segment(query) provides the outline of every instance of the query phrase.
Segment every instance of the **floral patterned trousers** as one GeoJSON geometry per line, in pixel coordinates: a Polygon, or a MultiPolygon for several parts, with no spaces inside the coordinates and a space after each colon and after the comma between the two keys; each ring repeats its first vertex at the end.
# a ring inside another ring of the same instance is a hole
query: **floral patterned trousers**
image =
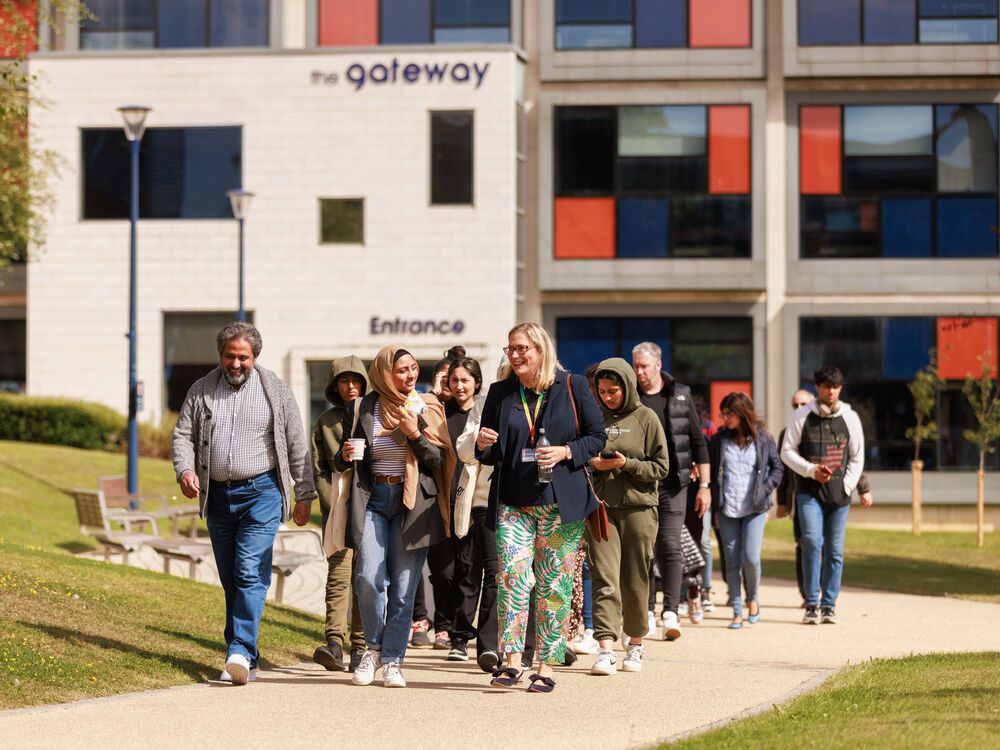
{"type": "Polygon", "coordinates": [[[567,623],[570,613],[577,554],[584,529],[585,520],[562,524],[555,504],[523,507],[500,506],[496,537],[499,565],[497,600],[500,650],[506,654],[523,652],[531,592],[534,588],[536,619],[536,652],[542,662],[555,665],[564,663],[567,638],[567,623]]]}

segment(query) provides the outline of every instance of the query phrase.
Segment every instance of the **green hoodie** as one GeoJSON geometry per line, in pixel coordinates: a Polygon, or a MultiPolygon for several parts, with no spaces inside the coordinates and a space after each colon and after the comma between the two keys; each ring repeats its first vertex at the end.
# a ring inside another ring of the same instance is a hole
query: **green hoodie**
{"type": "Polygon", "coordinates": [[[348,407],[340,397],[336,383],[338,377],[346,373],[357,374],[362,378],[363,384],[360,395],[364,396],[369,387],[367,369],[360,358],[352,355],[335,359],[332,363],[329,377],[325,392],[326,398],[333,406],[325,411],[319,416],[311,436],[311,451],[313,472],[317,491],[324,509],[329,508],[329,500],[331,496],[331,475],[347,470],[351,465],[342,460],[340,453],[344,437],[345,428],[350,429],[347,423],[348,407]]]}
{"type": "Polygon", "coordinates": [[[615,373],[624,384],[625,394],[620,408],[612,413],[598,397],[603,412],[607,436],[605,451],[617,451],[626,457],[625,467],[606,471],[594,471],[594,479],[596,492],[611,507],[633,506],[654,507],[658,504],[657,482],[667,476],[669,465],[667,444],[663,428],[654,411],[641,404],[634,372],[629,364],[622,358],[610,358],[599,363],[594,379],[594,391],[603,372],[615,373]]]}

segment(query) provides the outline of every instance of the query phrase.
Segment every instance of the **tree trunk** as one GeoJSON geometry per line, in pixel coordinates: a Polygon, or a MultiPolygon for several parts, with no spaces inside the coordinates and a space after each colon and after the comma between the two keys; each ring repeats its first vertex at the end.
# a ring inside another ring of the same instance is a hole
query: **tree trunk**
{"type": "Polygon", "coordinates": [[[984,544],[984,513],[985,507],[984,489],[985,471],[981,468],[977,473],[978,484],[976,513],[977,517],[977,546],[981,548],[984,544]]]}
{"type": "Polygon", "coordinates": [[[922,477],[923,461],[919,460],[915,460],[911,463],[912,483],[912,533],[918,537],[921,533],[922,515],[922,477]]]}

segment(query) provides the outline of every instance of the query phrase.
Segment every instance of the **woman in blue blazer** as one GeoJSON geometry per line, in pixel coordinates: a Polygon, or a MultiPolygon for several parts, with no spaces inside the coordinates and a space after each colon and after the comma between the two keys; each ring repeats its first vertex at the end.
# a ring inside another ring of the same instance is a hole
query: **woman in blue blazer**
{"type": "Polygon", "coordinates": [[[512,688],[522,680],[521,661],[531,593],[534,587],[539,664],[537,674],[531,675],[529,691],[550,692],[554,687],[551,665],[564,663],[566,644],[565,625],[569,615],[576,554],[587,517],[597,506],[586,479],[584,466],[605,446],[606,438],[602,413],[582,376],[572,377],[558,366],[554,346],[547,332],[537,323],[523,323],[510,330],[506,349],[512,372],[510,377],[491,386],[486,399],[480,430],[477,437],[477,458],[482,464],[494,466],[486,522],[495,529],[500,567],[497,599],[500,648],[506,660],[506,667],[494,673],[492,685],[512,688]],[[539,482],[538,468],[551,469],[551,483],[539,482]],[[551,446],[536,448],[543,430],[551,446]]]}

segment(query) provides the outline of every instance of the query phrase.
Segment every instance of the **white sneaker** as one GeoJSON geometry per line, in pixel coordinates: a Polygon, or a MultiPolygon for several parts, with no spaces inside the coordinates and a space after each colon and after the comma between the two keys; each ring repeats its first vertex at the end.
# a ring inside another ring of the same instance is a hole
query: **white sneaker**
{"type": "Polygon", "coordinates": [[[583,634],[576,639],[571,643],[573,651],[577,654],[595,654],[599,649],[599,645],[597,641],[593,636],[594,630],[589,628],[584,630],[583,634]]]}
{"type": "Polygon", "coordinates": [[[663,640],[672,641],[681,637],[681,629],[677,614],[669,610],[664,612],[662,618],[663,640]]]}
{"type": "Polygon", "coordinates": [[[388,662],[383,669],[383,686],[389,688],[406,688],[406,682],[402,674],[401,669],[399,664],[395,662],[388,662]]]}
{"type": "MultiPolygon", "coordinates": [[[[232,683],[233,679],[228,670],[224,669],[217,679],[222,682],[232,683]]],[[[253,667],[249,671],[246,682],[254,682],[257,677],[257,669],[253,667]]]]}
{"type": "Polygon", "coordinates": [[[639,672],[642,668],[642,661],[644,654],[644,646],[641,644],[634,644],[628,643],[627,648],[626,656],[621,667],[623,672],[639,672]]]}
{"type": "Polygon", "coordinates": [[[679,601],[678,604],[677,614],[678,618],[687,617],[689,612],[689,607],[687,601],[679,601]]]}
{"type": "Polygon", "coordinates": [[[647,631],[646,636],[655,636],[656,629],[657,625],[657,621],[654,612],[650,610],[647,617],[647,631]]]}
{"type": "Polygon", "coordinates": [[[354,685],[361,686],[365,686],[369,685],[373,682],[376,671],[381,665],[381,657],[380,652],[369,649],[365,651],[359,664],[352,676],[351,680],[354,685]]]}
{"type": "Polygon", "coordinates": [[[609,650],[599,650],[596,661],[589,672],[593,675],[609,676],[616,673],[617,669],[617,664],[615,655],[613,651],[609,650]]]}
{"type": "Polygon", "coordinates": [[[235,653],[228,656],[225,664],[224,673],[228,673],[231,682],[235,685],[243,685],[248,682],[251,669],[249,659],[241,654],[235,653]]]}

